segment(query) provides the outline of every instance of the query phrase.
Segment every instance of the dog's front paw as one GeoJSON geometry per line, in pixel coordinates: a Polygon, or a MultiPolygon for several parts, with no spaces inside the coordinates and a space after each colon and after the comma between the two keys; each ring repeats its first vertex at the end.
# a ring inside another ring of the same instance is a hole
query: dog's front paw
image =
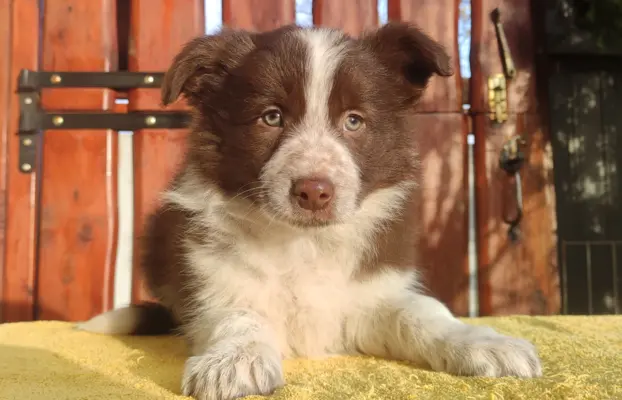
{"type": "Polygon", "coordinates": [[[187,396],[191,396],[199,400],[229,400],[251,395],[268,395],[278,388],[284,385],[281,359],[279,353],[273,348],[267,345],[255,342],[242,346],[237,343],[222,342],[212,347],[203,355],[191,357],[186,361],[182,384],[182,393],[187,396]]]}
{"type": "Polygon", "coordinates": [[[496,377],[511,376],[524,378],[537,377],[542,375],[541,363],[534,345],[526,340],[502,335],[490,328],[464,325],[448,334],[441,346],[442,350],[433,356],[432,364],[433,369],[458,375],[496,377]]]}

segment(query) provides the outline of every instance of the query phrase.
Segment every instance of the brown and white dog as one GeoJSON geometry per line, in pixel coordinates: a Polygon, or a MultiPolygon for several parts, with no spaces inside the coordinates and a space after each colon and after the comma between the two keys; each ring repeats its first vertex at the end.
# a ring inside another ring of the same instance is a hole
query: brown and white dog
{"type": "Polygon", "coordinates": [[[293,357],[319,357],[336,354],[361,354],[427,365],[434,370],[463,375],[535,377],[541,375],[541,365],[535,347],[525,340],[501,335],[490,328],[468,325],[455,318],[445,306],[419,289],[416,267],[418,158],[413,109],[432,75],[451,76],[451,61],[441,46],[415,27],[404,23],[391,23],[355,39],[338,30],[289,26],[265,33],[227,30],[189,42],[175,59],[163,84],[163,103],[171,103],[183,94],[195,113],[185,163],[163,197],[163,204],[149,222],[144,244],[143,267],[148,286],[161,305],[138,305],[104,313],[78,326],[87,331],[114,334],[158,333],[177,326],[192,351],[183,372],[182,392],[198,399],[223,400],[254,394],[268,394],[284,384],[282,359],[293,357]]]}

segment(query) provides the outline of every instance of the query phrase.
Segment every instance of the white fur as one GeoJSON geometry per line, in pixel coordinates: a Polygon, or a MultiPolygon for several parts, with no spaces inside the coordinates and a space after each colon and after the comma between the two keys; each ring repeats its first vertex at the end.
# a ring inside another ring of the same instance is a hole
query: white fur
{"type": "MultiPolygon", "coordinates": [[[[212,233],[209,246],[199,243],[187,242],[188,259],[196,277],[196,305],[205,308],[204,314],[211,319],[223,309],[237,309],[252,310],[269,324],[277,340],[279,351],[285,356],[319,356],[345,350],[340,331],[344,316],[375,306],[388,295],[401,290],[406,291],[414,281],[414,271],[406,273],[389,269],[381,276],[371,281],[359,282],[352,278],[365,252],[374,250],[370,240],[373,232],[401,206],[408,186],[380,190],[368,197],[348,223],[319,228],[303,229],[272,221],[269,216],[250,210],[243,213],[241,201],[226,202],[213,190],[198,189],[205,186],[190,183],[194,178],[187,176],[187,193],[177,192],[168,194],[169,201],[175,199],[178,206],[208,205],[201,208],[203,218],[196,224],[205,226],[212,233]],[[228,248],[226,252],[214,251],[215,248],[228,248]]],[[[201,336],[211,337],[210,328],[217,325],[201,320],[196,328],[201,336]]]]}
{"type": "Polygon", "coordinates": [[[133,307],[127,307],[113,310],[99,314],[87,321],[77,324],[76,328],[82,330],[104,334],[127,334],[132,332],[139,319],[140,309],[133,307]]]}
{"type": "Polygon", "coordinates": [[[473,327],[460,322],[437,300],[414,292],[415,272],[401,272],[390,268],[366,281],[351,279],[365,251],[373,251],[372,233],[401,206],[408,187],[397,187],[378,191],[367,198],[349,223],[320,228],[306,229],[293,227],[281,222],[271,223],[269,216],[254,211],[242,212],[243,202],[223,200],[216,192],[198,184],[187,184],[191,192],[170,194],[168,198],[178,200],[177,204],[196,205],[203,204],[201,220],[196,222],[218,232],[211,237],[211,247],[187,241],[188,261],[193,266],[195,302],[202,317],[187,327],[189,336],[194,339],[193,356],[188,362],[184,382],[185,394],[197,393],[191,389],[199,376],[204,377],[206,387],[217,387],[224,374],[230,378],[223,389],[226,393],[266,393],[266,386],[250,384],[248,375],[232,375],[231,371],[251,371],[272,389],[282,385],[283,377],[278,357],[320,357],[334,354],[359,353],[429,365],[435,370],[467,375],[499,376],[512,375],[527,377],[541,375],[541,367],[534,347],[527,341],[503,336],[486,327],[473,327]],[[217,367],[214,360],[229,360],[217,367]],[[266,366],[263,370],[255,369],[257,364],[266,366]],[[226,252],[213,250],[227,248],[226,252]]]}

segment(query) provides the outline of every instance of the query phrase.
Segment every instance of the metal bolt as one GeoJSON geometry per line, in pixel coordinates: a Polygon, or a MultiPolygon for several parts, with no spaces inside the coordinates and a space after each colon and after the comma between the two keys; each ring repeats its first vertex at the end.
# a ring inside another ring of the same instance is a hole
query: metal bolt
{"type": "Polygon", "coordinates": [[[56,74],[53,74],[50,79],[51,83],[57,84],[61,82],[62,80],[61,76],[56,74]]]}
{"type": "Polygon", "coordinates": [[[55,118],[54,116],[52,121],[55,126],[61,126],[64,122],[64,121],[63,117],[59,116],[56,116],[55,118]]]}
{"type": "Polygon", "coordinates": [[[28,146],[32,145],[32,140],[29,138],[25,138],[27,139],[24,139],[22,143],[23,143],[24,146],[28,146]]]}
{"type": "Polygon", "coordinates": [[[24,103],[28,105],[32,104],[32,98],[28,97],[27,96],[24,100],[24,103]]]}
{"type": "Polygon", "coordinates": [[[145,118],[145,121],[146,125],[151,126],[155,125],[157,121],[155,116],[149,116],[145,118]]]}
{"type": "Polygon", "coordinates": [[[145,75],[144,81],[146,84],[150,84],[154,83],[155,79],[153,76],[149,75],[147,75],[146,77],[145,75]]]}
{"type": "Polygon", "coordinates": [[[31,170],[32,168],[31,164],[27,163],[25,163],[21,165],[21,167],[22,171],[26,171],[27,172],[31,170]]]}

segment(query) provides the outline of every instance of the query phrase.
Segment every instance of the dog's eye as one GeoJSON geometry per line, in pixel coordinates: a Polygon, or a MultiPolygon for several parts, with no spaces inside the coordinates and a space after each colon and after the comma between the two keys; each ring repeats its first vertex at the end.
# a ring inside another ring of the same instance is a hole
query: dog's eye
{"type": "Polygon", "coordinates": [[[349,114],[346,118],[344,122],[344,129],[348,131],[357,131],[362,127],[364,122],[362,117],[356,114],[349,114]]]}
{"type": "Polygon", "coordinates": [[[283,122],[283,120],[282,115],[280,111],[275,109],[272,109],[263,114],[261,118],[263,122],[267,125],[271,127],[278,127],[282,126],[283,122]]]}

